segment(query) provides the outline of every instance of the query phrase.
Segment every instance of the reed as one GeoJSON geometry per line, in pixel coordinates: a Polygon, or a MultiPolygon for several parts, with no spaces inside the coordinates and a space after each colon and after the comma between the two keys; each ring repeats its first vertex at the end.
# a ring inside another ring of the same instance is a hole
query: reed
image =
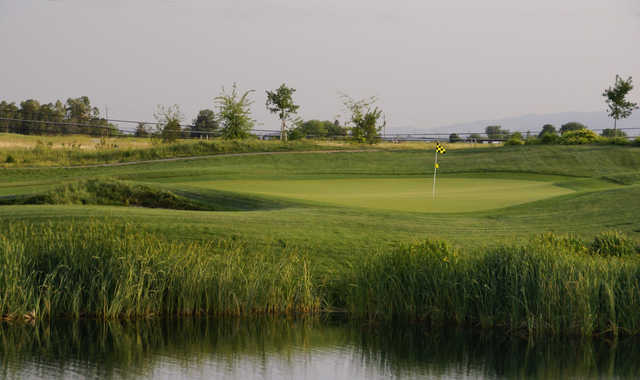
{"type": "Polygon", "coordinates": [[[249,249],[247,245],[229,240],[192,243],[178,243],[166,241],[160,237],[135,233],[130,225],[92,223],[88,225],[82,224],[30,226],[25,224],[10,227],[0,238],[0,315],[12,320],[30,312],[39,319],[63,316],[78,318],[88,316],[107,319],[142,317],[157,315],[184,315],[205,314],[228,315],[309,312],[318,311],[320,304],[311,280],[309,260],[301,253],[285,250],[274,252],[268,246],[262,250],[249,249]]]}
{"type": "Polygon", "coordinates": [[[343,266],[328,265],[310,253],[285,244],[257,245],[237,239],[185,242],[173,242],[153,234],[135,232],[133,224],[94,222],[88,223],[13,224],[3,226],[0,236],[0,314],[5,319],[47,319],[65,316],[73,318],[92,317],[108,319],[187,315],[225,315],[240,316],[331,312],[344,310],[350,318],[377,321],[404,320],[427,322],[436,325],[452,324],[504,329],[513,333],[590,336],[595,334],[636,335],[640,333],[640,259],[637,245],[621,234],[604,233],[590,243],[573,236],[539,235],[526,244],[462,250],[439,241],[427,241],[402,246],[390,251],[379,251],[345,262],[343,266]]]}
{"type": "Polygon", "coordinates": [[[471,250],[461,252],[442,243],[429,241],[404,247],[391,252],[382,252],[366,257],[353,271],[344,303],[351,314],[375,319],[405,318],[439,324],[451,323],[468,324],[485,328],[503,328],[514,332],[580,335],[607,334],[640,334],[640,262],[636,245],[633,254],[629,254],[630,241],[619,234],[607,234],[596,238],[594,244],[588,244],[575,237],[560,237],[548,234],[535,238],[525,245],[505,246],[477,251],[471,250]],[[609,243],[606,253],[601,253],[599,240],[613,236],[620,240],[617,245],[609,243]]]}

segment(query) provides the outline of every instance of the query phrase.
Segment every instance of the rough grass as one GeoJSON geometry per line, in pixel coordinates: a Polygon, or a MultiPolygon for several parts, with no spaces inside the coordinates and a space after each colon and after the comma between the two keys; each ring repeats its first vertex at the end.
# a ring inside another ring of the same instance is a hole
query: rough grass
{"type": "Polygon", "coordinates": [[[17,150],[32,149],[42,145],[52,149],[81,149],[85,150],[108,149],[129,149],[151,147],[155,142],[149,138],[132,137],[128,136],[124,137],[100,137],[76,134],[72,135],[60,135],[56,136],[44,135],[29,135],[6,133],[0,133],[0,150],[17,150]]]}
{"type": "Polygon", "coordinates": [[[93,179],[74,182],[59,186],[42,194],[0,199],[0,204],[9,205],[27,205],[31,204],[68,205],[72,204],[95,205],[115,205],[184,210],[212,210],[205,204],[199,203],[191,199],[180,196],[168,191],[158,189],[143,185],[114,180],[98,179],[93,179]]]}
{"type": "Polygon", "coordinates": [[[499,327],[511,331],[524,331],[530,333],[590,335],[595,334],[640,334],[640,258],[637,244],[617,235],[605,234],[590,245],[575,237],[548,234],[537,237],[524,245],[508,245],[478,251],[453,249],[444,242],[430,241],[368,256],[355,269],[344,303],[351,313],[374,319],[406,318],[440,324],[449,322],[468,323],[485,328],[499,327]],[[601,246],[600,239],[608,240],[611,248],[605,254],[597,248],[601,246]],[[628,256],[627,260],[609,256],[628,256]]]}
{"type": "Polygon", "coordinates": [[[23,224],[10,226],[7,232],[0,235],[0,314],[6,319],[20,318],[26,314],[38,318],[92,316],[105,319],[139,317],[155,315],[191,315],[195,314],[242,315],[274,313],[310,312],[319,309],[320,303],[310,277],[311,268],[302,254],[280,249],[276,252],[265,250],[250,250],[242,242],[226,241],[214,241],[196,244],[167,242],[163,237],[132,232],[132,226],[119,226],[112,224],[30,226],[23,224]]]}
{"type": "MultiPolygon", "coordinates": [[[[140,142],[138,138],[133,142],[127,142],[126,137],[121,147],[118,139],[99,140],[96,144],[92,138],[87,142],[82,138],[70,138],[67,143],[61,142],[57,145],[50,141],[46,143],[39,139],[35,146],[8,142],[0,146],[0,167],[10,168],[23,167],[69,166],[152,160],[170,158],[212,155],[228,153],[241,153],[282,151],[307,151],[327,149],[344,149],[346,145],[340,147],[324,145],[320,142],[312,141],[295,141],[284,144],[278,141],[264,141],[251,139],[230,141],[217,139],[213,140],[180,140],[174,143],[167,143],[155,142],[151,144],[140,142]]],[[[0,135],[1,143],[4,135],[0,135]]]]}
{"type": "Polygon", "coordinates": [[[91,316],[104,319],[145,317],[155,315],[237,315],[315,313],[342,310],[352,317],[375,321],[400,319],[425,321],[440,325],[449,323],[487,328],[500,327],[509,331],[558,335],[591,335],[595,334],[634,335],[640,333],[640,252],[636,243],[621,235],[604,234],[591,244],[573,236],[542,235],[522,245],[515,244],[480,250],[452,248],[444,242],[431,240],[394,249],[369,252],[350,264],[322,266],[309,253],[281,242],[279,246],[255,246],[239,240],[224,240],[194,243],[174,243],[159,236],[132,232],[132,227],[101,223],[85,224],[51,224],[39,227],[22,224],[8,226],[0,236],[0,310],[5,319],[72,317],[91,316]]]}

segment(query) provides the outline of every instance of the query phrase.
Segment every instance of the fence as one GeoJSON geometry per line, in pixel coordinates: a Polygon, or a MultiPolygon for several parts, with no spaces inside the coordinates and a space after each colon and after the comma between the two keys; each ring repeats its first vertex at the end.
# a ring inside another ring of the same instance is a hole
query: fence
{"type": "MultiPolygon", "coordinates": [[[[141,137],[151,137],[160,135],[159,130],[143,132],[136,129],[140,126],[159,127],[162,123],[152,122],[115,119],[97,119],[82,123],[67,121],[59,121],[0,117],[0,132],[7,132],[31,135],[51,135],[82,134],[103,137],[120,137],[137,135],[141,137]]],[[[400,142],[417,142],[450,141],[455,135],[457,141],[466,142],[488,143],[503,142],[507,138],[492,137],[476,132],[457,132],[443,133],[421,132],[395,132],[381,134],[381,139],[385,141],[400,142]]],[[[177,134],[176,138],[193,139],[208,139],[222,136],[220,131],[204,131],[194,130],[194,124],[180,124],[180,131],[164,131],[165,135],[173,133],[177,134]]],[[[256,129],[251,129],[250,133],[263,140],[274,139],[280,139],[280,130],[256,129]]],[[[640,137],[640,127],[634,128],[620,128],[616,130],[624,132],[627,138],[632,139],[640,137]]],[[[316,136],[310,135],[306,138],[319,138],[333,140],[344,140],[349,136],[316,136]]],[[[606,129],[591,129],[597,133],[601,133],[606,129]]],[[[528,132],[519,131],[524,135],[528,132]]]]}

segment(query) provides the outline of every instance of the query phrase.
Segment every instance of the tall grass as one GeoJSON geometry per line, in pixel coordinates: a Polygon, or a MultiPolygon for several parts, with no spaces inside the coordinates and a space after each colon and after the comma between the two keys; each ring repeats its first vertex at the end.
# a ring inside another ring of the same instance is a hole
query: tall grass
{"type": "Polygon", "coordinates": [[[157,236],[143,235],[130,232],[130,227],[120,227],[111,224],[12,226],[0,239],[0,314],[7,318],[14,318],[30,312],[39,319],[65,315],[73,317],[92,316],[108,319],[157,315],[196,314],[239,315],[261,313],[280,313],[311,312],[319,309],[320,304],[311,280],[309,262],[302,254],[289,251],[251,250],[245,245],[232,240],[189,244],[168,242],[157,236]]]}
{"type": "Polygon", "coordinates": [[[324,149],[344,149],[345,146],[326,146],[319,142],[306,140],[289,142],[284,144],[279,141],[237,140],[185,141],[169,144],[158,143],[151,146],[141,148],[137,147],[121,148],[112,145],[105,147],[98,146],[94,149],[82,149],[73,146],[65,149],[52,148],[44,144],[38,144],[34,148],[24,149],[0,149],[0,166],[9,167],[33,166],[74,165],[140,161],[180,157],[211,155],[229,153],[243,153],[281,151],[306,151],[324,149]]]}
{"type": "MultiPolygon", "coordinates": [[[[576,238],[547,235],[534,239],[526,246],[506,246],[475,252],[460,252],[440,242],[427,242],[369,256],[355,268],[344,301],[351,314],[377,319],[406,318],[440,324],[451,322],[476,325],[485,328],[499,327],[520,332],[562,334],[591,335],[596,333],[629,334],[640,334],[640,263],[637,246],[633,255],[625,258],[609,257],[619,235],[602,234],[591,247],[576,238]],[[597,250],[602,244],[597,242],[612,237],[608,252],[603,257],[597,250]]],[[[630,242],[624,239],[617,247],[627,253],[630,242]]]]}
{"type": "Polygon", "coordinates": [[[589,336],[595,334],[632,335],[640,334],[640,261],[636,244],[618,234],[602,234],[591,245],[573,237],[546,235],[532,239],[528,244],[477,250],[460,250],[438,241],[428,241],[370,254],[341,267],[322,266],[309,254],[284,245],[260,247],[236,240],[184,243],[170,242],[158,236],[132,232],[132,226],[93,222],[89,224],[16,225],[7,227],[0,235],[0,314],[6,319],[20,318],[25,314],[39,318],[91,316],[106,319],[144,317],[155,315],[236,315],[312,313],[343,310],[352,318],[376,321],[397,319],[428,322],[437,325],[453,324],[506,329],[516,333],[589,336]]]}

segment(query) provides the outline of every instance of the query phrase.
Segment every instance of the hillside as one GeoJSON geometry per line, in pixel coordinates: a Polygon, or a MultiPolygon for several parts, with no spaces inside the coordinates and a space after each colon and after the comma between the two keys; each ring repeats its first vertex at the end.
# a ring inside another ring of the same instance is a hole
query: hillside
{"type": "Polygon", "coordinates": [[[552,231],[592,236],[604,229],[617,229],[640,238],[640,215],[635,201],[640,193],[640,150],[632,147],[601,146],[527,146],[449,151],[441,160],[440,197],[432,202],[431,193],[433,156],[423,150],[325,154],[242,156],[221,156],[190,161],[163,162],[117,167],[62,169],[49,168],[0,170],[0,196],[10,198],[19,195],[44,193],[60,183],[93,178],[112,178],[172,192],[217,211],[191,211],[88,205],[1,206],[0,215],[4,224],[22,219],[36,223],[51,221],[114,220],[133,223],[140,229],[157,232],[176,240],[206,239],[236,236],[261,244],[285,241],[332,255],[365,250],[428,237],[440,237],[462,244],[488,244],[526,238],[539,232],[552,231]],[[461,195],[447,198],[446,188],[461,195]],[[512,183],[527,191],[504,186],[512,183]],[[336,187],[321,188],[331,183],[336,187]]]}

